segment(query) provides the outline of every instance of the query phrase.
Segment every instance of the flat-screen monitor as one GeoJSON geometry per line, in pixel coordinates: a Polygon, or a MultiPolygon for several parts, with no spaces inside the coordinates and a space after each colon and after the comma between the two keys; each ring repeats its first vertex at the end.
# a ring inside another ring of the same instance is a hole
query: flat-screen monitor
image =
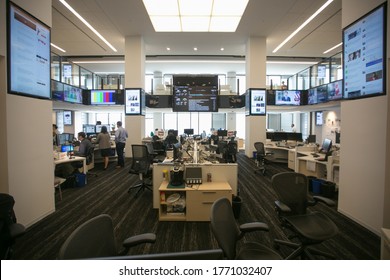
{"type": "Polygon", "coordinates": [[[246,97],[246,105],[245,103],[246,108],[245,113],[246,111],[246,115],[266,115],[266,91],[265,89],[257,88],[251,88],[247,90],[246,97]]]}
{"type": "Polygon", "coordinates": [[[184,129],[184,134],[189,135],[193,135],[194,133],[194,129],[190,128],[191,129],[184,129]]]}
{"type": "Polygon", "coordinates": [[[83,130],[86,134],[90,135],[91,134],[95,134],[96,132],[95,128],[97,127],[94,125],[85,124],[84,126],[83,124],[83,130]]]}
{"type": "Polygon", "coordinates": [[[332,145],[332,140],[331,140],[327,138],[326,137],[323,141],[321,148],[321,153],[325,154],[327,158],[328,154],[329,155],[332,145]]]}
{"type": "Polygon", "coordinates": [[[68,135],[66,134],[59,134],[58,137],[58,145],[65,145],[68,141],[68,135]]]}
{"type": "Polygon", "coordinates": [[[285,132],[273,132],[273,136],[272,141],[287,141],[287,133],[285,132]]]}
{"type": "Polygon", "coordinates": [[[103,124],[99,125],[96,125],[95,127],[95,131],[96,133],[100,133],[103,126],[107,126],[106,127],[108,131],[110,127],[109,124],[103,124]]]}
{"type": "Polygon", "coordinates": [[[360,98],[386,94],[386,89],[385,84],[386,76],[385,72],[386,68],[386,24],[387,4],[385,3],[374,9],[343,29],[343,70],[344,92],[344,98],[349,99],[360,98]]]}
{"type": "Polygon", "coordinates": [[[145,95],[143,89],[139,88],[129,88],[125,89],[125,114],[128,115],[143,115],[145,112],[144,108],[145,104],[144,103],[145,95]]]}
{"type": "Polygon", "coordinates": [[[287,140],[294,141],[300,141],[304,140],[302,138],[302,133],[296,132],[287,132],[287,140]]]}
{"type": "Polygon", "coordinates": [[[73,145],[69,144],[67,145],[61,145],[61,152],[69,152],[74,150],[74,149],[73,145]]]}
{"type": "Polygon", "coordinates": [[[173,99],[172,108],[174,112],[218,112],[218,104],[217,99],[218,95],[218,91],[216,87],[208,86],[175,86],[173,93],[173,99]]]}
{"type": "Polygon", "coordinates": [[[172,133],[175,137],[178,137],[178,130],[170,129],[168,130],[168,134],[172,133]]]}
{"type": "Polygon", "coordinates": [[[299,106],[301,102],[301,92],[297,90],[276,90],[275,93],[275,105],[282,105],[299,106]]]}
{"type": "Polygon", "coordinates": [[[50,79],[51,63],[50,43],[51,29],[45,24],[18,6],[7,0],[8,5],[7,22],[7,40],[8,44],[7,48],[8,54],[7,56],[8,60],[8,91],[9,93],[44,99],[51,99],[51,83],[50,79]]]}
{"type": "Polygon", "coordinates": [[[147,94],[146,97],[146,107],[151,108],[172,108],[172,96],[170,95],[151,95],[147,94]]]}
{"type": "Polygon", "coordinates": [[[228,131],[227,130],[223,130],[221,129],[217,131],[217,135],[220,137],[227,137],[228,133],[228,131]]]}
{"type": "Polygon", "coordinates": [[[266,104],[269,105],[275,105],[276,93],[274,90],[267,90],[266,93],[267,98],[266,99],[266,104]]]}
{"type": "Polygon", "coordinates": [[[327,88],[328,94],[328,99],[329,101],[342,99],[343,95],[343,89],[342,91],[343,84],[343,80],[339,80],[337,81],[332,82],[328,84],[327,83],[328,90],[327,88]]]}
{"type": "Polygon", "coordinates": [[[323,112],[321,111],[316,111],[315,114],[315,124],[318,126],[322,126],[323,124],[323,112]]]}
{"type": "Polygon", "coordinates": [[[72,125],[72,112],[70,111],[64,111],[63,114],[63,124],[66,125],[72,125]]]}
{"type": "Polygon", "coordinates": [[[80,88],[68,85],[65,84],[64,86],[63,101],[73,103],[79,104],[83,104],[83,96],[82,89],[80,88]]]}
{"type": "Polygon", "coordinates": [[[310,143],[316,143],[316,135],[309,135],[307,139],[307,142],[310,143]]]}
{"type": "Polygon", "coordinates": [[[325,85],[321,85],[314,88],[309,89],[308,96],[308,104],[311,105],[316,104],[323,103],[328,101],[328,88],[327,84],[323,84],[325,85]]]}
{"type": "Polygon", "coordinates": [[[218,98],[218,107],[221,108],[240,108],[245,107],[245,95],[219,95],[218,98]]]}
{"type": "Polygon", "coordinates": [[[115,105],[116,103],[116,90],[91,90],[90,95],[90,104],[93,105],[115,105]]]}

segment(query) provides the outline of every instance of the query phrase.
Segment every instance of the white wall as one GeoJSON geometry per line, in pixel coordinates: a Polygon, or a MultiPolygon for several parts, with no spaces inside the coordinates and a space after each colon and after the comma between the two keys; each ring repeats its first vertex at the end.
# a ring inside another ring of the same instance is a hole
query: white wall
{"type": "MultiPolygon", "coordinates": [[[[1,88],[0,86],[1,103],[6,105],[5,110],[1,109],[0,118],[5,127],[1,142],[2,161],[7,165],[7,172],[2,172],[1,190],[14,196],[16,203],[14,208],[19,222],[27,226],[32,224],[54,211],[55,207],[54,200],[54,190],[53,186],[54,176],[52,145],[52,102],[47,100],[41,100],[8,94],[6,88],[6,72],[4,71],[6,59],[0,59],[1,73],[1,88]]],[[[30,1],[26,0],[16,0],[15,3],[51,27],[51,0],[30,1]]],[[[6,28],[5,20],[6,16],[5,1],[1,1],[1,39],[0,55],[4,55],[6,40],[4,36],[6,28]]]]}

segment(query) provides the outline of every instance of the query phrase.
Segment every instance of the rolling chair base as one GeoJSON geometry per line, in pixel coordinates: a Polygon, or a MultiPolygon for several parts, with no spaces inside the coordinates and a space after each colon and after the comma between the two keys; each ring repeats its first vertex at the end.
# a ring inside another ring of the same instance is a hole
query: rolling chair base
{"type": "Polygon", "coordinates": [[[138,190],[135,195],[135,197],[138,197],[138,194],[142,191],[146,189],[152,191],[151,185],[147,184],[143,182],[138,184],[134,186],[133,186],[128,189],[128,193],[130,193],[132,190],[137,189],[138,189],[138,190]]]}
{"type": "Polygon", "coordinates": [[[273,241],[275,242],[274,247],[278,248],[280,244],[281,245],[284,245],[291,248],[296,249],[287,257],[286,258],[287,260],[291,259],[295,259],[301,255],[301,259],[315,259],[313,255],[323,256],[327,258],[328,259],[335,259],[335,258],[332,254],[318,250],[318,249],[307,247],[310,245],[305,245],[291,242],[283,240],[279,240],[277,239],[273,241]]]}

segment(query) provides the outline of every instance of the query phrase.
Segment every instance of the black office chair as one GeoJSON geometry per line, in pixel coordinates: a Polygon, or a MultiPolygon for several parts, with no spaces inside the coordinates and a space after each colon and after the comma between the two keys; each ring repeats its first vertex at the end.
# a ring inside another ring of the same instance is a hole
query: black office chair
{"type": "Polygon", "coordinates": [[[0,251],[2,260],[12,259],[13,250],[13,246],[17,238],[21,236],[25,233],[25,227],[21,224],[17,222],[16,216],[13,209],[15,202],[14,198],[10,194],[0,193],[0,251]]]}
{"type": "Polygon", "coordinates": [[[130,247],[140,244],[149,243],[154,243],[156,239],[155,233],[147,233],[130,237],[123,241],[123,248],[119,251],[118,251],[115,240],[113,222],[111,217],[106,214],[101,214],[85,222],[75,229],[66,240],[60,249],[58,257],[60,259],[81,259],[90,258],[109,257],[122,255],[126,255],[130,247]]]}
{"type": "Polygon", "coordinates": [[[97,177],[99,175],[95,173],[89,171],[88,166],[89,165],[92,163],[94,163],[94,155],[95,147],[92,145],[88,150],[86,158],[86,162],[87,168],[88,169],[86,174],[88,175],[86,176],[93,176],[97,177]]]}
{"type": "Polygon", "coordinates": [[[255,172],[261,171],[264,176],[266,172],[266,164],[273,159],[272,158],[273,153],[266,152],[264,147],[264,143],[262,142],[256,142],[255,141],[254,146],[256,150],[256,164],[258,168],[255,172]]]}
{"type": "Polygon", "coordinates": [[[244,243],[238,249],[238,241],[247,233],[260,230],[263,231],[268,231],[268,227],[266,223],[256,222],[248,223],[237,226],[230,201],[226,198],[220,198],[214,202],[211,208],[211,219],[210,217],[212,231],[221,249],[223,250],[225,258],[230,259],[261,260],[277,260],[282,259],[280,255],[270,248],[259,243],[252,242],[244,243]]]}
{"type": "Polygon", "coordinates": [[[283,226],[288,229],[294,234],[290,238],[297,238],[299,243],[294,243],[290,241],[280,240],[275,240],[275,246],[279,248],[279,244],[295,249],[286,259],[294,259],[299,257],[302,259],[314,259],[314,255],[317,255],[332,259],[335,258],[330,253],[319,251],[318,249],[310,247],[311,245],[318,244],[337,235],[338,229],[336,225],[325,214],[318,212],[309,212],[307,207],[314,205],[318,202],[323,202],[330,206],[334,206],[336,204],[330,199],[318,196],[309,197],[308,190],[308,180],[306,176],[302,174],[293,172],[283,172],[274,175],[271,180],[274,189],[278,199],[275,203],[275,208],[283,226]]]}
{"type": "Polygon", "coordinates": [[[132,165],[130,169],[129,173],[134,174],[139,174],[140,183],[134,186],[132,186],[128,189],[128,193],[135,189],[139,189],[138,190],[135,195],[136,198],[140,192],[146,189],[152,191],[152,183],[147,182],[145,181],[146,177],[150,177],[151,173],[151,157],[149,153],[146,145],[132,145],[132,165]]]}
{"type": "Polygon", "coordinates": [[[236,141],[231,141],[228,143],[227,150],[228,155],[227,157],[227,161],[230,163],[236,163],[237,161],[238,145],[236,141]]]}
{"type": "Polygon", "coordinates": [[[150,156],[151,156],[153,163],[160,163],[164,161],[165,157],[165,155],[160,154],[154,151],[153,145],[150,141],[149,143],[145,143],[146,146],[148,150],[150,156]]]}

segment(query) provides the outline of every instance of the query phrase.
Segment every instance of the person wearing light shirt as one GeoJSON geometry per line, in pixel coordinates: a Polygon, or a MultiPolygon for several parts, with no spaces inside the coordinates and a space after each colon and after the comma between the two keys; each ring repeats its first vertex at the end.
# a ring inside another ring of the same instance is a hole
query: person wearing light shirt
{"type": "Polygon", "coordinates": [[[119,121],[117,123],[117,129],[115,132],[115,138],[117,157],[118,157],[117,168],[123,168],[125,163],[124,160],[124,151],[126,143],[126,139],[128,138],[128,134],[126,130],[122,127],[122,123],[123,122],[119,121]]]}

